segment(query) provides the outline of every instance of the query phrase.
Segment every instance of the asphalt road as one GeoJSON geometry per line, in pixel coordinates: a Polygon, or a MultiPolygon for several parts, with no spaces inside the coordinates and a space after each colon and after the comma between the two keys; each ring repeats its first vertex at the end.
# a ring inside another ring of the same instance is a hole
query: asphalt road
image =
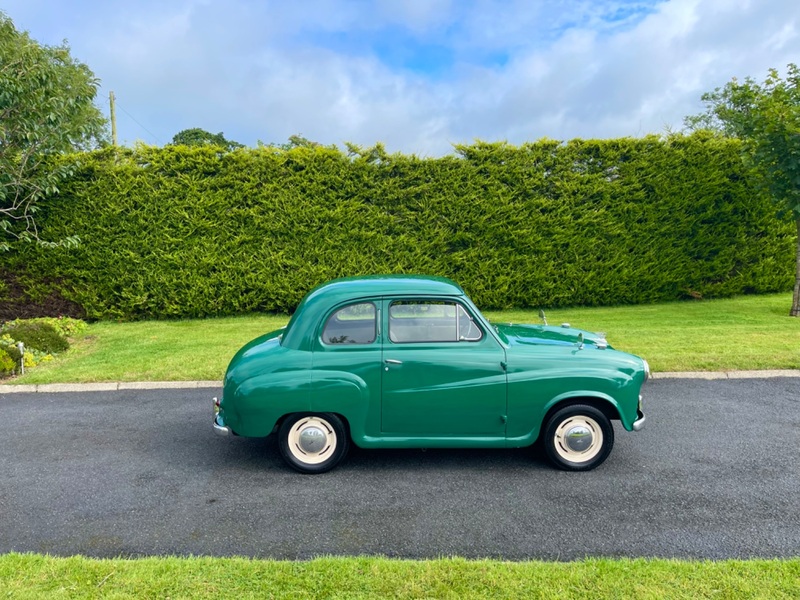
{"type": "Polygon", "coordinates": [[[787,557],[800,555],[800,378],[762,380],[657,380],[645,385],[647,425],[641,433],[626,433],[617,425],[616,445],[608,461],[592,473],[568,473],[552,470],[541,456],[529,450],[353,451],[343,465],[323,476],[302,476],[286,468],[278,457],[275,441],[217,437],[211,431],[211,389],[0,395],[3,434],[0,438],[0,552],[23,551],[103,557],[157,555],[239,555],[296,559],[324,554],[373,555],[414,558],[448,556],[567,560],[591,556],[644,556],[702,558],[787,557]]]}

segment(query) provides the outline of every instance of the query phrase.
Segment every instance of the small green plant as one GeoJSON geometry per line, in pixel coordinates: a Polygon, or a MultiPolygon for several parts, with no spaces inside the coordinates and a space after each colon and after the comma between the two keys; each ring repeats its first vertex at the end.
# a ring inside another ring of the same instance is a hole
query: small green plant
{"type": "Polygon", "coordinates": [[[3,334],[0,338],[0,350],[5,351],[17,365],[22,358],[22,354],[16,345],[16,342],[8,334],[3,334]]]}
{"type": "Polygon", "coordinates": [[[5,347],[0,347],[0,377],[4,377],[13,374],[18,363],[18,360],[14,360],[5,347]]]}
{"type": "Polygon", "coordinates": [[[14,368],[10,371],[3,371],[0,368],[0,377],[11,375],[22,371],[18,368],[21,362],[26,369],[31,368],[42,362],[52,360],[53,356],[49,352],[43,351],[27,346],[24,349],[24,353],[20,352],[16,340],[6,333],[0,334],[0,351],[4,352],[13,360],[14,368]]]}
{"type": "Polygon", "coordinates": [[[0,337],[0,378],[11,376],[17,371],[23,356],[16,344],[15,340],[11,336],[3,333],[0,337]]]}
{"type": "Polygon", "coordinates": [[[69,343],[65,337],[61,335],[54,326],[46,322],[22,321],[18,321],[3,327],[2,333],[11,337],[14,341],[23,343],[26,348],[48,354],[57,353],[65,351],[69,348],[69,343]]]}
{"type": "Polygon", "coordinates": [[[13,327],[22,323],[44,323],[52,327],[63,337],[69,338],[80,334],[84,332],[88,326],[86,322],[82,320],[63,316],[57,317],[43,317],[27,319],[17,319],[6,324],[5,327],[13,327]]]}

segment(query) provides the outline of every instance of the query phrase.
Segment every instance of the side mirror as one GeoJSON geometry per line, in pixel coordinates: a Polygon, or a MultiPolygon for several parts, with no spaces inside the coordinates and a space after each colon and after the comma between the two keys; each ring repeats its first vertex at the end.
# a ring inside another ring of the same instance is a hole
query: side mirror
{"type": "Polygon", "coordinates": [[[579,333],[578,336],[578,340],[577,342],[578,346],[578,350],[583,349],[584,345],[584,337],[583,333],[579,333]]]}
{"type": "Polygon", "coordinates": [[[547,320],[545,314],[545,313],[541,308],[539,311],[539,316],[542,320],[545,326],[547,325],[547,320]]]}

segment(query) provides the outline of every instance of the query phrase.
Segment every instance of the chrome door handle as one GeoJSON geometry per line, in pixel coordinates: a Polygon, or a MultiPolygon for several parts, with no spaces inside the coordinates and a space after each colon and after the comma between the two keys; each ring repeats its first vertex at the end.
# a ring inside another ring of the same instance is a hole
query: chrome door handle
{"type": "Polygon", "coordinates": [[[383,361],[387,364],[391,364],[398,365],[402,364],[402,361],[394,359],[386,359],[383,361]]]}

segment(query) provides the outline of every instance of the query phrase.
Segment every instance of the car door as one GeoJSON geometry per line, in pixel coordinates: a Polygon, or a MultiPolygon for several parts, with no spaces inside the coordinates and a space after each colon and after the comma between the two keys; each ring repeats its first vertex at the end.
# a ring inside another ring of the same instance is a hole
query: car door
{"type": "Polygon", "coordinates": [[[383,310],[383,352],[381,429],[384,434],[414,437],[505,437],[506,394],[505,350],[493,336],[474,320],[464,305],[452,299],[386,299],[383,310]]]}
{"type": "Polygon", "coordinates": [[[379,301],[364,299],[334,307],[324,319],[319,335],[315,342],[312,361],[310,410],[339,412],[361,429],[366,427],[373,431],[378,430],[380,404],[381,354],[379,323],[379,301]]]}

